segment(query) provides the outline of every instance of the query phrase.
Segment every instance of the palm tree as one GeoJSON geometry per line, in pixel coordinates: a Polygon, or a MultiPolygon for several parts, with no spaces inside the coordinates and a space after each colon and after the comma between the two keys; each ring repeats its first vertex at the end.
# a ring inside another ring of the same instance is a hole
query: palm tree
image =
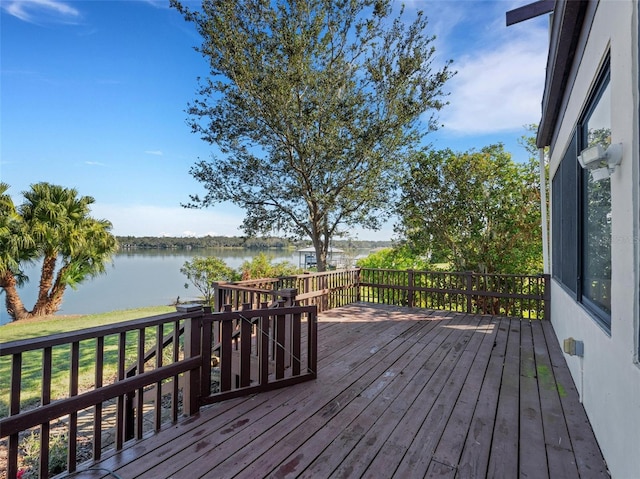
{"type": "MultiPolygon", "coordinates": [[[[26,201],[15,210],[10,200],[1,196],[2,219],[0,223],[0,286],[5,290],[7,311],[13,320],[53,314],[59,310],[67,286],[74,288],[84,280],[105,272],[105,265],[117,248],[116,238],[110,233],[112,226],[109,221],[93,219],[90,215],[90,205],[96,201],[90,196],[78,196],[77,190],[43,182],[31,185],[31,190],[23,193],[26,201]],[[43,260],[36,303],[31,311],[27,310],[20,299],[17,288],[24,279],[19,266],[38,258],[43,260]],[[14,224],[13,229],[4,227],[4,223],[14,224]],[[14,247],[20,240],[25,244],[14,247]],[[13,209],[14,223],[10,218],[13,209]],[[16,238],[16,234],[20,234],[22,239],[16,238]]],[[[0,195],[4,195],[5,190],[0,189],[0,195]]]]}
{"type": "Polygon", "coordinates": [[[11,197],[7,192],[9,185],[5,183],[0,183],[0,285],[4,289],[7,308],[11,316],[15,317],[14,312],[27,313],[17,292],[17,288],[26,282],[28,278],[22,273],[21,264],[34,260],[37,255],[35,244],[28,233],[22,217],[18,214],[11,197]]]}

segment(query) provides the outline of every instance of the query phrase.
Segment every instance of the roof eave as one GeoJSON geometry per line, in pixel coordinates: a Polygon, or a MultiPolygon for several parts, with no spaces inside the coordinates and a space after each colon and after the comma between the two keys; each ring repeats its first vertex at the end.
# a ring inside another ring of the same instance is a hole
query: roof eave
{"type": "Polygon", "coordinates": [[[542,148],[551,144],[556,125],[560,114],[567,83],[573,63],[573,59],[579,39],[589,0],[557,0],[555,7],[551,29],[549,52],[547,62],[545,84],[542,103],[542,117],[538,130],[536,142],[538,147],[542,148]]]}

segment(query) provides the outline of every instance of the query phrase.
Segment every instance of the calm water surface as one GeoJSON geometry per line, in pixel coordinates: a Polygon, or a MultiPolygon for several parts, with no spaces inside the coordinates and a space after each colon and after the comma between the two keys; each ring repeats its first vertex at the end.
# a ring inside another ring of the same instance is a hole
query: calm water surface
{"type": "MultiPolygon", "coordinates": [[[[181,301],[196,299],[201,293],[190,284],[185,290],[186,277],[179,272],[183,264],[196,256],[216,256],[223,260],[231,267],[235,269],[239,268],[243,262],[249,260],[261,252],[266,253],[275,263],[286,260],[298,266],[299,262],[299,255],[296,251],[280,250],[258,251],[260,250],[201,249],[190,251],[139,251],[128,253],[121,253],[114,256],[112,265],[107,265],[107,273],[80,285],[77,290],[67,288],[62,306],[58,314],[89,314],[141,307],[173,304],[179,296],[181,301]]],[[[39,278],[39,264],[26,268],[26,272],[31,281],[20,290],[21,297],[27,309],[31,309],[35,303],[39,278]]],[[[0,325],[10,321],[4,305],[4,294],[0,292],[0,325]]]]}

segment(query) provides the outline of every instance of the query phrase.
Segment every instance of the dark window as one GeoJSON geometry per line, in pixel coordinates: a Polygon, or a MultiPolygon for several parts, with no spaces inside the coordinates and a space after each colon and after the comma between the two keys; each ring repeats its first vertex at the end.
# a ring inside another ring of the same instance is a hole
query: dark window
{"type": "Polygon", "coordinates": [[[574,136],[556,172],[552,182],[552,269],[554,277],[577,299],[578,287],[578,192],[579,166],[577,160],[577,135],[574,136]]]}

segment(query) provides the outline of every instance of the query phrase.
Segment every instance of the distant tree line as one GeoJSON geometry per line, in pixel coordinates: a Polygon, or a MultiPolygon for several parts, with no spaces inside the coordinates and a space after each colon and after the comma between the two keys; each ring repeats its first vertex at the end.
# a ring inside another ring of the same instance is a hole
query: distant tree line
{"type": "MultiPolygon", "coordinates": [[[[189,249],[222,248],[271,249],[297,249],[309,246],[309,242],[301,240],[297,241],[285,238],[271,237],[259,237],[255,238],[220,236],[188,237],[158,237],[146,236],[142,237],[128,236],[118,236],[118,242],[121,250],[140,249],[189,249]]],[[[392,245],[392,241],[346,240],[338,240],[331,243],[333,247],[344,249],[371,249],[381,247],[388,247],[392,245]]]]}

